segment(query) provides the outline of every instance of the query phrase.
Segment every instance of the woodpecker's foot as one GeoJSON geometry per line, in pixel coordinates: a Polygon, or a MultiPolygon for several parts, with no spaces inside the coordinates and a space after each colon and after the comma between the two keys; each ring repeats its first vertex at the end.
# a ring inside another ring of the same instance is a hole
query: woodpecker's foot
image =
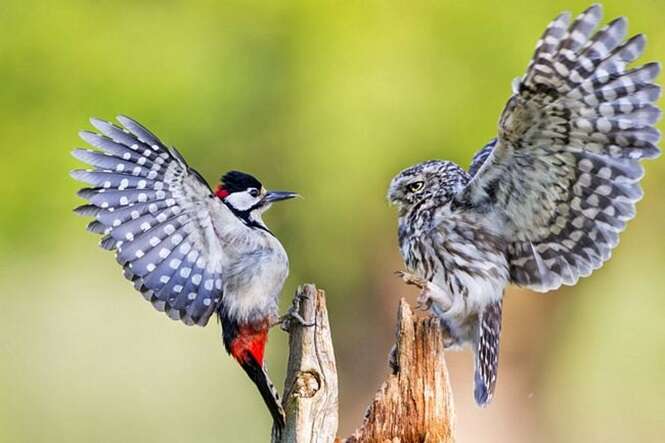
{"type": "Polygon", "coordinates": [[[299,313],[300,309],[300,305],[303,298],[309,297],[304,293],[300,293],[293,299],[292,306],[288,309],[287,313],[280,317],[275,324],[279,324],[281,329],[287,332],[290,330],[293,321],[303,327],[310,327],[315,326],[316,322],[307,322],[299,313]]]}
{"type": "Polygon", "coordinates": [[[316,322],[308,322],[296,311],[292,311],[291,309],[284,315],[280,317],[278,323],[283,331],[287,332],[290,330],[293,323],[294,322],[304,327],[310,327],[315,326],[316,322]]]}

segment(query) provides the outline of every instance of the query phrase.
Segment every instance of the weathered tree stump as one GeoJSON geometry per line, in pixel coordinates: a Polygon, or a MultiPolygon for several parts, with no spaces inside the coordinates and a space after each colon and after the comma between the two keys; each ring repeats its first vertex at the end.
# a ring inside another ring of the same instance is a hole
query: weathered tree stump
{"type": "Polygon", "coordinates": [[[273,436],[273,443],[353,443],[364,442],[391,443],[454,442],[454,414],[452,393],[444,357],[442,329],[435,318],[417,319],[405,300],[401,299],[398,312],[397,341],[391,361],[392,371],[369,406],[362,426],[346,439],[336,437],[338,418],[338,391],[336,367],[324,292],[311,285],[303,285],[295,295],[301,299],[299,313],[307,322],[316,321],[315,326],[304,326],[294,323],[290,326],[289,359],[283,401],[286,413],[286,427],[280,439],[273,436]]]}
{"type": "Polygon", "coordinates": [[[376,442],[408,443],[413,442],[441,442],[450,443],[454,441],[454,421],[453,398],[444,357],[442,329],[435,318],[416,319],[406,301],[401,299],[398,313],[397,341],[392,360],[393,372],[383,384],[369,407],[363,425],[344,441],[345,443],[376,442]]]}
{"type": "Polygon", "coordinates": [[[289,328],[289,356],[286,380],[284,385],[283,404],[286,414],[286,426],[279,440],[273,435],[273,443],[329,443],[334,441],[338,425],[338,395],[337,372],[324,292],[313,285],[309,284],[299,287],[295,296],[299,300],[299,314],[307,322],[314,322],[314,326],[304,326],[292,321],[289,328]]]}

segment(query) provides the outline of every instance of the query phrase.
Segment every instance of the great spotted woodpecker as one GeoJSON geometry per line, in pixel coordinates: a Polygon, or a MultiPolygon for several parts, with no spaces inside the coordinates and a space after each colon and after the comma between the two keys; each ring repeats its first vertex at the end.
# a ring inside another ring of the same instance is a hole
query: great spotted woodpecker
{"type": "Polygon", "coordinates": [[[278,432],[284,425],[284,413],[277,393],[264,367],[264,352],[270,327],[278,322],[278,298],[288,273],[288,258],[283,246],[262,220],[262,214],[275,202],[297,197],[297,193],[267,191],[254,176],[236,171],[227,172],[213,191],[197,171],[189,167],[179,152],[163,143],[143,126],[127,117],[119,116],[121,126],[94,118],[90,122],[102,134],[86,131],[79,133],[82,139],[99,150],[75,149],[73,156],[94,168],[72,171],[72,177],[92,186],[77,193],[90,203],[74,209],[77,214],[94,217],[87,230],[102,234],[101,247],[116,252],[116,259],[124,269],[124,274],[156,309],[188,325],[205,326],[213,314],[217,314],[222,327],[224,347],[238,362],[256,385],[272,416],[278,432]]]}

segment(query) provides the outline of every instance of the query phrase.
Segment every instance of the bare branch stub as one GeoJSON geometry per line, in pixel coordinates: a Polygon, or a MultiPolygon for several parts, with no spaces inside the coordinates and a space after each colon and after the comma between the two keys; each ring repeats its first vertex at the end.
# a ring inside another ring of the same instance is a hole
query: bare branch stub
{"type": "Polygon", "coordinates": [[[454,414],[452,393],[444,357],[442,329],[436,319],[415,319],[409,305],[401,299],[398,315],[397,344],[392,364],[393,372],[383,384],[368,409],[363,425],[350,437],[343,441],[347,443],[370,442],[414,443],[419,442],[437,442],[450,443],[454,442],[454,414]]]}
{"type": "Polygon", "coordinates": [[[291,321],[288,327],[289,337],[289,357],[283,403],[286,414],[286,426],[280,438],[273,436],[273,443],[332,443],[335,439],[338,423],[338,395],[337,372],[324,292],[313,285],[307,284],[298,288],[295,296],[299,304],[297,312],[306,323],[316,323],[311,326],[305,326],[296,321],[291,321]]]}

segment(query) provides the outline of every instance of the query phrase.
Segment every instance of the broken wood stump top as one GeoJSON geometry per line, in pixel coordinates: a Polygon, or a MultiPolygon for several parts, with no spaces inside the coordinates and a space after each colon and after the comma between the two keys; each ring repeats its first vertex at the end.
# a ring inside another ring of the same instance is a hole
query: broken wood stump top
{"type": "Polygon", "coordinates": [[[289,359],[283,401],[286,414],[286,426],[280,438],[273,435],[273,443],[351,443],[366,442],[389,443],[454,442],[454,417],[452,393],[444,357],[442,329],[435,318],[417,319],[406,301],[401,299],[398,311],[397,340],[391,364],[393,370],[382,385],[367,410],[362,426],[346,439],[336,438],[338,419],[338,396],[337,373],[324,293],[313,285],[303,285],[295,294],[301,300],[298,312],[308,322],[316,321],[314,326],[303,326],[294,323],[289,330],[289,359]]]}
{"type": "Polygon", "coordinates": [[[436,318],[417,319],[403,298],[400,302],[398,313],[397,342],[392,361],[393,372],[382,385],[368,409],[362,426],[346,439],[345,443],[368,442],[398,442],[402,443],[421,442],[439,442],[450,443],[454,441],[454,418],[453,399],[444,354],[442,329],[436,318]]]}
{"type": "Polygon", "coordinates": [[[338,399],[337,372],[324,292],[313,285],[307,284],[297,289],[296,296],[299,300],[298,314],[307,322],[314,322],[314,326],[303,326],[293,322],[289,329],[289,357],[285,384],[283,405],[286,413],[286,426],[279,440],[273,437],[273,443],[329,443],[334,440],[338,425],[338,399]]]}

